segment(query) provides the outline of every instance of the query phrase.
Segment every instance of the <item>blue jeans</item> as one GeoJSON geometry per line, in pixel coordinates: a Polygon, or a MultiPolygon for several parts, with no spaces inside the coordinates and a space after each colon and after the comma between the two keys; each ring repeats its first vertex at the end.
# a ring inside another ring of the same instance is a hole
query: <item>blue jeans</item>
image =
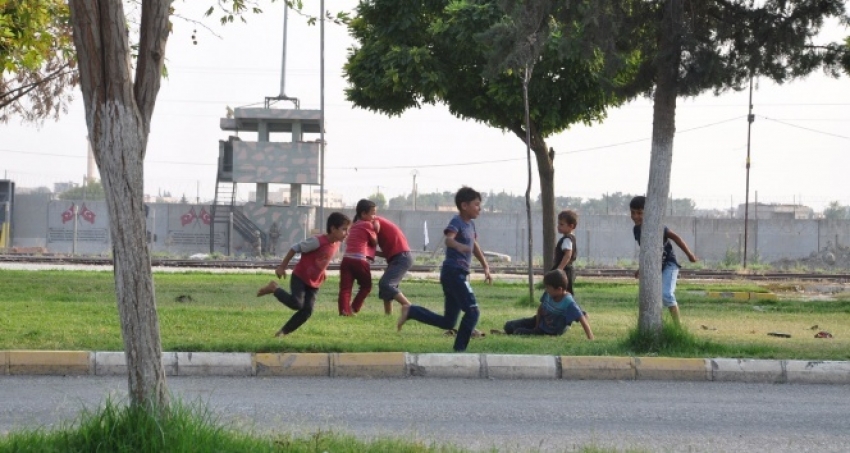
{"type": "Polygon", "coordinates": [[[444,315],[439,315],[421,306],[412,305],[407,318],[444,329],[451,329],[455,327],[460,311],[464,312],[455,340],[454,349],[457,353],[465,351],[479,319],[479,312],[475,296],[472,289],[467,280],[468,272],[451,266],[443,266],[441,270],[440,279],[444,294],[444,315]]]}
{"type": "Polygon", "coordinates": [[[677,306],[677,301],[675,296],[675,292],[679,270],[679,266],[675,263],[669,262],[664,265],[662,272],[662,299],[664,307],[672,307],[677,306]]]}

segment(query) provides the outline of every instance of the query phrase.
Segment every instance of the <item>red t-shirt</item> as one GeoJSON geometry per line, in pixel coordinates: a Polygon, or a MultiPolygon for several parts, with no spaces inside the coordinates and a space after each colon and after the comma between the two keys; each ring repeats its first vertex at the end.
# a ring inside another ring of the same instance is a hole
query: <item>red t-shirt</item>
{"type": "Polygon", "coordinates": [[[387,260],[400,253],[405,252],[409,252],[410,248],[406,238],[398,226],[388,220],[381,217],[374,217],[380,223],[380,229],[377,235],[377,242],[387,260]]]}
{"type": "Polygon", "coordinates": [[[362,220],[358,220],[350,227],[346,242],[345,257],[359,259],[374,258],[376,248],[373,244],[376,239],[376,234],[373,228],[372,222],[362,220]]]}
{"type": "Polygon", "coordinates": [[[305,252],[302,251],[300,260],[296,265],[292,273],[297,276],[308,286],[312,288],[319,288],[326,278],[325,272],[333,257],[339,249],[339,242],[330,242],[327,236],[323,234],[313,237],[319,241],[319,248],[305,252]]]}

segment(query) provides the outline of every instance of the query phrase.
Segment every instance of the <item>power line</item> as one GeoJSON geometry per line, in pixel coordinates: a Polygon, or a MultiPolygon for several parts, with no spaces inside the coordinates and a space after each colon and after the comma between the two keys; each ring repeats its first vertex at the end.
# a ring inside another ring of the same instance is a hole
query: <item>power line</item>
{"type": "Polygon", "coordinates": [[[831,136],[848,140],[850,140],[850,137],[827,132],[814,129],[785,122],[780,120],[762,116],[761,117],[767,120],[771,121],[788,126],[820,134],[825,135],[831,136]]]}
{"type": "MultiPolygon", "coordinates": [[[[365,167],[361,166],[355,167],[336,167],[330,168],[336,170],[376,170],[399,169],[426,168],[454,167],[501,163],[519,161],[525,161],[524,157],[513,158],[494,160],[445,164],[421,164],[397,166],[385,166],[365,167]]],[[[643,138],[633,140],[605,145],[568,151],[556,152],[556,155],[574,154],[583,152],[600,150],[649,141],[652,138],[643,138]]],[[[704,125],[691,128],[676,132],[676,135],[715,126],[733,121],[740,120],[743,116],[736,116],[736,117],[704,125]]]]}

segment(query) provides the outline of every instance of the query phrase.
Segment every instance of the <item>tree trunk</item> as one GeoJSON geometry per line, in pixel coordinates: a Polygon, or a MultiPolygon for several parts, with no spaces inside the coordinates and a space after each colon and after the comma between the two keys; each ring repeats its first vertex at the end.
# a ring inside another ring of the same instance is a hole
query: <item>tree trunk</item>
{"type": "Polygon", "coordinates": [[[528,86],[531,76],[530,67],[526,65],[523,77],[524,123],[525,121],[525,138],[527,158],[527,183],[525,195],[527,231],[528,251],[527,275],[528,281],[529,300],[533,305],[534,299],[533,245],[532,216],[531,189],[533,184],[530,138],[530,118],[528,94],[528,86]]]}
{"type": "Polygon", "coordinates": [[[678,74],[680,59],[680,37],[679,33],[682,16],[682,0],[667,0],[664,5],[662,32],[660,39],[660,52],[653,109],[653,124],[649,180],[641,233],[639,261],[640,277],[638,330],[643,333],[660,334],[662,326],[662,279],[661,272],[663,237],[663,216],[669,192],[675,127],[675,114],[678,89],[678,74]]]}
{"type": "Polygon", "coordinates": [[[548,148],[543,138],[536,139],[532,138],[532,145],[537,161],[538,174],[541,193],[542,222],[543,244],[543,269],[544,273],[553,267],[554,254],[554,250],[556,242],[556,225],[557,223],[555,209],[554,180],[554,167],[553,162],[549,155],[548,148]]]}
{"type": "MultiPolygon", "coordinates": [[[[526,128],[516,125],[512,131],[525,143],[530,146],[536,157],[541,195],[543,249],[543,271],[551,269],[553,265],[556,227],[556,223],[554,187],[554,166],[549,154],[545,139],[539,136],[533,123],[528,134],[531,144],[527,143],[526,128]]],[[[533,251],[529,249],[529,255],[533,260],[533,251]]]]}
{"type": "Polygon", "coordinates": [[[167,35],[170,0],[143,0],[135,84],[131,72],[131,53],[122,2],[109,0],[71,0],[71,17],[90,142],[103,182],[110,221],[110,229],[113,251],[115,287],[128,371],[130,403],[163,409],[168,405],[168,393],[161,358],[161,344],[150,259],[145,233],[143,164],[152,112],[159,87],[167,35]]]}

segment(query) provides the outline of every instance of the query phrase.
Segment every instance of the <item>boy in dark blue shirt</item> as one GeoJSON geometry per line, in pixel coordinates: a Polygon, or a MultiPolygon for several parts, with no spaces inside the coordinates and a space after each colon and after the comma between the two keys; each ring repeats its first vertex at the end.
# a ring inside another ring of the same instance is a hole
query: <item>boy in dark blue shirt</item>
{"type": "Polygon", "coordinates": [[[576,321],[580,322],[588,339],[593,341],[594,337],[587,316],[581,309],[567,290],[568,279],[565,273],[559,269],[548,271],[544,278],[545,292],[541,297],[537,314],[533,317],[508,321],[504,327],[504,332],[509,335],[545,335],[560,336],[568,330],[572,323],[576,321]]]}
{"type": "Polygon", "coordinates": [[[441,268],[440,281],[444,292],[445,302],[444,315],[439,315],[423,307],[416,305],[403,308],[398,324],[399,331],[406,320],[410,319],[444,329],[454,329],[461,310],[463,314],[453,347],[456,352],[465,352],[480,315],[475,296],[468,280],[472,255],[474,255],[482,265],[486,283],[492,283],[488,264],[478,243],[474,220],[479,216],[481,209],[481,194],[470,187],[462,187],[456,194],[455,198],[458,214],[453,217],[444,231],[446,250],[446,256],[441,268]]]}

